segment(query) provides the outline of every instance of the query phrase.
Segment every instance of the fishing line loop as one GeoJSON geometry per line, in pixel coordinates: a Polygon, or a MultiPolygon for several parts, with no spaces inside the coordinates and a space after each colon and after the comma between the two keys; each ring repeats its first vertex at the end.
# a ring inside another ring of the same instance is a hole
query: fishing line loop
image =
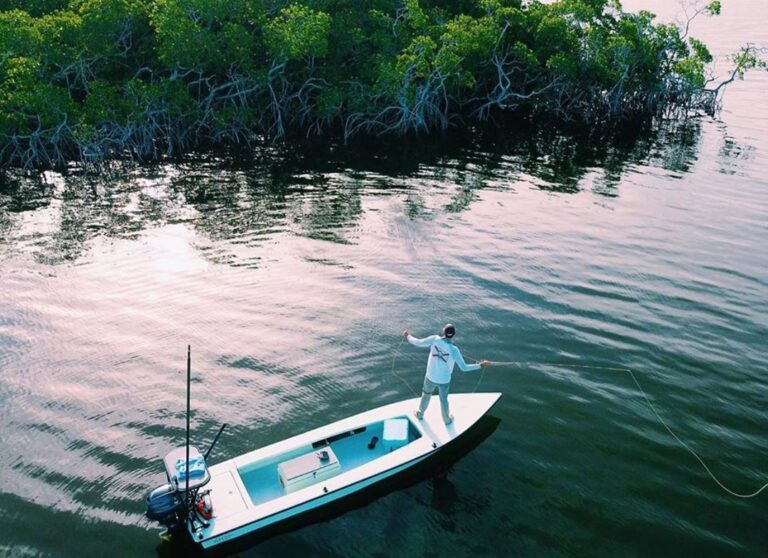
{"type": "MultiPolygon", "coordinates": [[[[627,372],[641,393],[647,404],[657,419],[669,434],[700,463],[711,479],[725,492],[735,497],[746,499],[755,497],[768,488],[768,481],[752,493],[742,493],[734,491],[723,484],[711,470],[704,460],[684,441],[678,436],[664,420],[651,401],[632,370],[628,368],[544,362],[520,361],[489,361],[492,366],[523,366],[540,367],[547,366],[599,370],[621,372],[627,372]]],[[[402,381],[415,396],[419,396],[407,381],[395,372],[395,362],[404,338],[401,338],[393,357],[391,370],[392,374],[402,381]]],[[[471,393],[475,393],[479,387],[484,377],[486,369],[482,367],[480,377],[471,393]]],[[[470,360],[477,360],[467,355],[470,360]]]]}
{"type": "Polygon", "coordinates": [[[768,488],[768,482],[764,484],[752,493],[740,493],[733,490],[724,485],[711,470],[702,458],[684,441],[678,436],[664,420],[640,384],[634,372],[628,368],[570,364],[558,363],[536,362],[508,361],[491,361],[491,364],[497,366],[548,366],[613,371],[627,372],[641,393],[646,402],[658,420],[670,435],[698,461],[713,481],[723,490],[727,493],[735,497],[746,499],[755,497],[768,488]]]}
{"type": "Polygon", "coordinates": [[[393,355],[392,362],[391,373],[407,386],[416,398],[420,396],[405,379],[395,372],[395,362],[401,346],[406,337],[402,336],[393,355]]]}

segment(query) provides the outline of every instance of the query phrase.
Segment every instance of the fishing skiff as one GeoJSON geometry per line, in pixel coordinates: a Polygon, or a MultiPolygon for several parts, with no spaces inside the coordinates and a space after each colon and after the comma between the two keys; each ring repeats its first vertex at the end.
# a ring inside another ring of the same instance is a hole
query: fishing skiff
{"type": "Polygon", "coordinates": [[[409,399],[370,410],[210,466],[205,462],[210,450],[204,455],[189,445],[174,450],[164,459],[168,482],[150,492],[147,498],[147,517],[161,523],[170,531],[187,531],[193,542],[207,550],[241,538],[257,536],[284,523],[300,521],[302,517],[349,498],[367,488],[376,486],[449,449],[488,413],[500,397],[501,393],[473,393],[469,394],[451,394],[449,398],[454,420],[450,425],[443,424],[437,395],[421,421],[413,415],[420,399],[409,399]]]}

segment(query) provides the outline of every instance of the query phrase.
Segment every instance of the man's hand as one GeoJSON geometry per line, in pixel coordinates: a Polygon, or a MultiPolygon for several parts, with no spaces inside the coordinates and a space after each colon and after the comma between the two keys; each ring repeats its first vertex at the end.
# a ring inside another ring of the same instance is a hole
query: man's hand
{"type": "Polygon", "coordinates": [[[487,360],[481,360],[480,363],[481,368],[486,368],[492,365],[492,362],[487,360]]]}
{"type": "Polygon", "coordinates": [[[407,339],[409,335],[409,331],[407,330],[408,329],[404,330],[403,334],[404,338],[406,338],[407,339]]]}

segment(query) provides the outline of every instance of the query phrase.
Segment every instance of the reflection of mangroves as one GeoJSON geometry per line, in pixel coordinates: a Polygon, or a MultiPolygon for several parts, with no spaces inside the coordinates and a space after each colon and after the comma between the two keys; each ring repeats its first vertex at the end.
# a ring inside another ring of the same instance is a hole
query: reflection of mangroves
{"type": "MultiPolygon", "coordinates": [[[[703,95],[706,65],[712,58],[705,46],[674,25],[656,24],[651,13],[626,14],[612,0],[566,0],[545,4],[515,0],[348,0],[264,1],[241,0],[0,0],[0,85],[0,164],[29,167],[63,165],[67,160],[100,161],[109,157],[153,158],[180,153],[192,147],[327,135],[349,139],[356,135],[386,135],[433,131],[463,122],[497,121],[501,113],[591,124],[657,115],[671,109],[713,104],[713,94],[703,95]]],[[[761,62],[752,49],[736,58],[735,78],[761,62]]],[[[700,7],[694,15],[719,13],[719,1],[700,7]]]]}
{"type": "MultiPolygon", "coordinates": [[[[231,157],[195,157],[170,165],[148,165],[138,171],[131,165],[112,164],[110,174],[74,170],[65,174],[51,173],[28,174],[11,168],[0,173],[0,236],[21,244],[29,241],[37,259],[49,263],[75,260],[81,256],[94,237],[131,238],[159,225],[189,223],[201,237],[213,240],[217,247],[201,251],[210,261],[236,266],[259,266],[260,253],[253,248],[283,232],[341,243],[354,242],[354,230],[365,212],[366,196],[403,195],[406,213],[410,219],[431,218],[435,213],[468,211],[482,189],[503,189],[519,180],[530,181],[540,189],[574,194],[587,187],[601,196],[620,196],[619,185],[628,166],[649,165],[683,173],[699,155],[700,119],[667,120],[657,126],[619,129],[607,134],[565,132],[542,126],[521,126],[509,131],[493,127],[443,134],[428,143],[412,137],[396,142],[363,137],[342,149],[330,142],[305,151],[271,147],[260,151],[263,157],[241,152],[231,157]],[[23,220],[11,219],[11,214],[49,207],[55,200],[59,201],[46,234],[35,238],[17,238],[23,220]]],[[[738,152],[749,148],[726,137],[724,149],[738,152]]]]}

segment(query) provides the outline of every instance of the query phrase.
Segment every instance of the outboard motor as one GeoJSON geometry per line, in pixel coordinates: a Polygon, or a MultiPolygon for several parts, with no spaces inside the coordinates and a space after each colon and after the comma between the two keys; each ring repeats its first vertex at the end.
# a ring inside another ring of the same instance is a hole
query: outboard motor
{"type": "Polygon", "coordinates": [[[180,493],[170,484],[163,484],[152,490],[148,494],[146,498],[146,517],[151,520],[156,521],[165,527],[168,532],[176,532],[183,524],[185,515],[185,504],[184,499],[180,493]]]}
{"type": "Polygon", "coordinates": [[[227,424],[222,425],[208,450],[204,455],[195,447],[190,445],[190,397],[191,375],[191,347],[187,348],[187,398],[186,421],[186,445],[170,452],[164,459],[165,470],[168,482],[153,489],[146,495],[146,518],[156,521],[166,528],[167,532],[160,536],[169,538],[174,534],[185,530],[188,525],[191,532],[197,533],[198,538],[203,538],[202,529],[209,527],[214,515],[210,490],[203,490],[204,486],[210,482],[211,478],[206,462],[227,424]]]}
{"type": "Polygon", "coordinates": [[[201,490],[211,479],[204,457],[197,448],[189,446],[189,467],[185,467],[186,448],[182,447],[171,451],[164,460],[168,482],[151,490],[146,497],[146,517],[159,523],[167,529],[168,534],[172,534],[183,529],[188,520],[195,530],[201,527],[206,527],[213,514],[212,502],[208,491],[201,490]]]}

